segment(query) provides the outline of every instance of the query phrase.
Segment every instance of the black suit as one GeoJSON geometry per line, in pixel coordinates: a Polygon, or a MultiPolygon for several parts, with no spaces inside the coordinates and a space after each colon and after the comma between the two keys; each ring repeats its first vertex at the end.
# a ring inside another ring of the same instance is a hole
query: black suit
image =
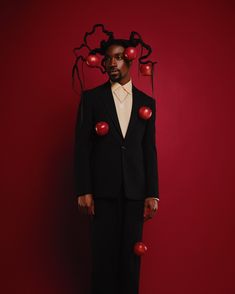
{"type": "Polygon", "coordinates": [[[84,92],[82,100],[82,107],[79,108],[76,130],[75,163],[75,189],[76,195],[82,195],[92,193],[94,197],[116,197],[123,183],[127,199],[139,200],[148,197],[159,197],[158,182],[157,155],[155,141],[155,100],[139,90],[133,85],[133,103],[130,121],[125,138],[123,138],[116,111],[112,95],[110,81],[96,88],[84,92]],[[98,136],[95,131],[96,122],[104,121],[108,123],[109,127],[109,131],[107,135],[103,136],[98,136]],[[152,110],[152,115],[150,119],[146,120],[139,117],[138,111],[141,106],[149,106],[152,110]]]}
{"type": "Polygon", "coordinates": [[[116,111],[111,89],[110,81],[94,89],[85,91],[82,97],[78,113],[76,128],[75,161],[75,191],[77,196],[92,193],[94,198],[95,214],[92,219],[92,294],[138,294],[140,265],[140,257],[133,253],[133,248],[136,242],[142,240],[143,219],[144,199],[148,197],[159,197],[158,188],[157,155],[155,143],[155,100],[140,91],[133,85],[132,89],[133,97],[132,111],[129,124],[125,138],[123,138],[116,111]],[[98,136],[95,130],[95,124],[104,120],[109,126],[109,132],[103,136],[98,136]],[[152,116],[147,121],[139,117],[138,111],[141,106],[149,106],[152,110],[152,116]]]}

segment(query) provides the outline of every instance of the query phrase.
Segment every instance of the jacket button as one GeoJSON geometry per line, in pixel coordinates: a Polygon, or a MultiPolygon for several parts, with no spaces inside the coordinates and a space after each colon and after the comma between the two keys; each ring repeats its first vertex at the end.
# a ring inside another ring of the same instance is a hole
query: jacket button
{"type": "Polygon", "coordinates": [[[126,147],[122,145],[121,148],[121,149],[126,150],[126,147]]]}

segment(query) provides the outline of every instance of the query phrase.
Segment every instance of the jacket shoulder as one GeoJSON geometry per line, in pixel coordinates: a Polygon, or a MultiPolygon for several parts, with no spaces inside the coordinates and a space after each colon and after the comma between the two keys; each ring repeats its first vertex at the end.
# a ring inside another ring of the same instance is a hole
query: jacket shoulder
{"type": "Polygon", "coordinates": [[[97,97],[99,97],[107,86],[107,82],[102,84],[96,87],[84,90],[81,94],[81,100],[87,101],[86,102],[86,104],[91,105],[97,100],[97,97]]]}
{"type": "Polygon", "coordinates": [[[138,92],[142,99],[143,99],[147,102],[151,104],[154,104],[155,103],[155,99],[147,94],[141,90],[139,90],[139,89],[135,87],[135,90],[138,92]]]}

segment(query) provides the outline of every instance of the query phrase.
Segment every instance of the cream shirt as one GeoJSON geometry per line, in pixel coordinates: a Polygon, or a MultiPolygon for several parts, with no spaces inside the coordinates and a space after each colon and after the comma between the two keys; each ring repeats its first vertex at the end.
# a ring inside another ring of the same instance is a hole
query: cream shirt
{"type": "MultiPolygon", "coordinates": [[[[132,80],[123,85],[117,82],[112,82],[110,79],[111,85],[111,89],[115,105],[118,118],[122,133],[124,138],[126,134],[130,119],[133,101],[132,86],[132,80]]],[[[160,200],[156,197],[152,197],[155,199],[160,200]]]]}
{"type": "Polygon", "coordinates": [[[122,85],[117,82],[111,82],[111,88],[114,100],[118,118],[121,129],[123,136],[124,137],[125,137],[130,119],[132,106],[133,99],[132,90],[132,81],[130,80],[129,82],[124,85],[122,85]]]}

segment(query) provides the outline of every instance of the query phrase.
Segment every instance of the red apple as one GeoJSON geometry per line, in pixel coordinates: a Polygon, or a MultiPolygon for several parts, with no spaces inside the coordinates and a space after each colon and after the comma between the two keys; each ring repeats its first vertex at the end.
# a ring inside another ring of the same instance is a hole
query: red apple
{"type": "Polygon", "coordinates": [[[94,67],[99,65],[99,57],[97,55],[91,54],[87,56],[86,61],[87,65],[91,67],[94,67]]]}
{"type": "Polygon", "coordinates": [[[152,64],[150,63],[146,63],[148,64],[141,64],[140,67],[140,71],[142,75],[147,76],[151,76],[152,74],[152,64]]]}
{"type": "Polygon", "coordinates": [[[152,112],[151,108],[150,108],[146,106],[143,106],[139,108],[139,115],[142,119],[146,120],[150,119],[151,115],[152,117],[152,112]]]}
{"type": "Polygon", "coordinates": [[[140,256],[145,254],[147,250],[147,246],[142,242],[136,242],[134,246],[134,250],[135,254],[140,256]]]}
{"type": "Polygon", "coordinates": [[[107,134],[109,130],[109,126],[106,122],[102,121],[100,122],[98,122],[95,127],[96,132],[99,136],[103,136],[107,134]]]}
{"type": "Polygon", "coordinates": [[[137,56],[137,51],[135,47],[127,47],[124,52],[124,57],[129,60],[130,60],[130,61],[135,59],[137,56]]]}

